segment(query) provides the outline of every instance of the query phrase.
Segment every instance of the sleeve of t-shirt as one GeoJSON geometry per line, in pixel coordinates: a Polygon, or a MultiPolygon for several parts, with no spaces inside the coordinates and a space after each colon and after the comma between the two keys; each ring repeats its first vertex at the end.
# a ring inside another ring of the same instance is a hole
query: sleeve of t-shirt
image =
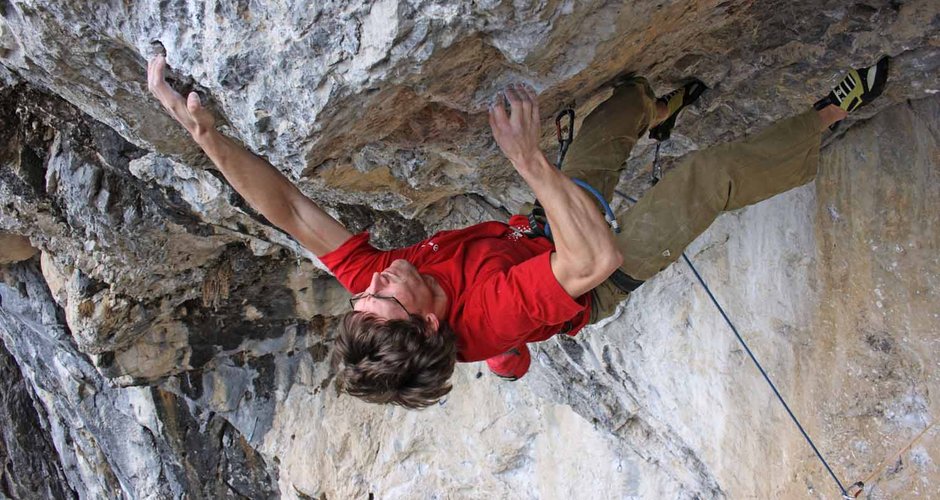
{"type": "Polygon", "coordinates": [[[320,257],[321,262],[330,270],[341,284],[351,293],[358,293],[368,288],[374,273],[384,270],[394,258],[391,252],[378,250],[369,243],[369,235],[366,231],[350,238],[336,249],[320,257]]]}
{"type": "Polygon", "coordinates": [[[585,310],[586,305],[572,298],[559,284],[552,271],[550,262],[551,252],[548,251],[500,272],[488,276],[468,291],[465,299],[464,316],[465,327],[476,335],[489,336],[493,342],[508,349],[528,340],[526,335],[543,326],[563,324],[585,310]]]}

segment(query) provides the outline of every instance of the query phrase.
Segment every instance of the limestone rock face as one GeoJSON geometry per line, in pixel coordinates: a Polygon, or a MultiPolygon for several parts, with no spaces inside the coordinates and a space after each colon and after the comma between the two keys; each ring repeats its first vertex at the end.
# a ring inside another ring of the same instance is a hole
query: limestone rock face
{"type": "Polygon", "coordinates": [[[0,381],[3,385],[0,395],[0,434],[0,458],[5,466],[0,478],[3,490],[9,497],[24,498],[36,495],[46,498],[76,498],[75,492],[70,489],[57,453],[41,425],[46,418],[44,410],[41,406],[34,405],[30,395],[32,391],[28,387],[14,359],[6,349],[0,346],[0,381]]]}
{"type": "MultiPolygon", "coordinates": [[[[537,89],[545,122],[543,148],[554,156],[552,114],[570,104],[581,118],[608,95],[604,83],[625,70],[644,74],[663,93],[693,74],[712,87],[699,105],[686,111],[660,158],[667,171],[684,154],[741,136],[805,108],[834,84],[844,70],[892,54],[891,84],[883,97],[828,134],[816,182],[722,218],[687,251],[845,486],[866,478],[869,498],[936,497],[940,480],[938,382],[940,203],[940,6],[933,0],[678,2],[541,1],[209,2],[0,0],[0,233],[17,236],[0,244],[5,264],[0,273],[0,460],[0,495],[112,498],[338,498],[490,497],[505,498],[830,498],[840,494],[681,260],[642,286],[610,322],[535,346],[532,372],[514,385],[499,382],[480,365],[460,365],[446,403],[421,412],[371,406],[334,393],[325,359],[348,295],[314,257],[247,205],[147,92],[146,61],[159,45],[167,52],[174,86],[199,92],[230,135],[267,159],[353,231],[369,230],[380,248],[410,244],[439,230],[506,217],[533,196],[492,141],[485,112],[496,91],[509,82],[525,81],[537,89]]],[[[654,145],[642,138],[624,170],[621,190],[640,197],[649,184],[654,145]]]]}

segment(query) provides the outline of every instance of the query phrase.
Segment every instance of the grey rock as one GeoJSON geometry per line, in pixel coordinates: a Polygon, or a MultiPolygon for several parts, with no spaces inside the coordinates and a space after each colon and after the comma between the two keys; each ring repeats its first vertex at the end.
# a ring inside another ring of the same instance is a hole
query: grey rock
{"type": "MultiPolygon", "coordinates": [[[[151,387],[113,388],[77,348],[45,283],[36,261],[11,265],[3,270],[0,286],[0,338],[22,370],[22,375],[39,408],[45,413],[44,423],[56,453],[50,453],[50,446],[22,451],[45,451],[46,463],[36,458],[33,472],[46,472],[47,482],[36,477],[36,486],[46,487],[54,498],[73,497],[72,487],[83,497],[108,498],[153,498],[178,497],[185,494],[201,498],[260,498],[272,496],[278,468],[266,464],[231,425],[217,416],[192,411],[186,402],[167,392],[151,387]]],[[[1,392],[4,399],[18,395],[17,387],[4,386],[1,392]]],[[[18,419],[19,427],[37,423],[18,419]]],[[[31,497],[17,489],[14,497],[31,497]]],[[[29,437],[15,431],[13,436],[24,440],[29,437]]],[[[36,438],[41,447],[44,442],[41,432],[36,438]]],[[[29,467],[23,465],[18,471],[29,472],[29,467]]],[[[26,482],[14,485],[18,488],[26,487],[26,482]]]]}
{"type": "Polygon", "coordinates": [[[0,343],[0,421],[0,463],[4,464],[0,477],[0,492],[11,498],[24,498],[38,496],[57,499],[77,498],[76,492],[70,489],[48,432],[47,416],[41,404],[34,403],[34,395],[23,378],[18,367],[10,353],[0,343]]]}
{"type": "MultiPolygon", "coordinates": [[[[16,412],[19,427],[34,419],[59,456],[43,462],[19,458],[42,446],[42,438],[15,449],[17,470],[57,471],[46,482],[16,485],[97,498],[242,497],[337,498],[447,496],[688,498],[833,496],[836,492],[778,410],[710,307],[675,265],[638,290],[619,318],[571,339],[556,339],[538,346],[532,374],[511,387],[475,377],[478,366],[462,366],[447,403],[417,414],[361,404],[333,393],[325,355],[348,296],[315,258],[244,203],[145,88],[146,58],[165,50],[177,89],[199,92],[229,134],[272,162],[306,193],[354,231],[370,231],[377,247],[411,244],[434,232],[507,216],[532,199],[530,191],[502,158],[488,129],[485,111],[495,92],[511,81],[530,82],[540,94],[546,152],[556,151],[550,118],[566,105],[583,117],[607,95],[606,81],[625,70],[645,74],[662,93],[695,74],[713,89],[685,113],[659,158],[667,171],[688,152],[734,139],[808,106],[835,83],[844,69],[893,55],[891,83],[885,95],[827,138],[818,183],[724,217],[688,250],[729,298],[731,314],[750,324],[759,350],[845,481],[865,476],[936,414],[928,394],[939,390],[933,356],[937,326],[936,192],[937,94],[940,88],[940,7],[932,0],[685,2],[534,1],[206,2],[0,0],[0,231],[27,236],[43,257],[2,270],[0,333],[24,383],[2,387],[8,401],[34,401],[35,417],[16,412]]],[[[936,433],[927,435],[891,472],[878,477],[872,499],[935,494],[921,485],[938,483],[936,433]]],[[[626,167],[620,189],[638,198],[649,186],[654,144],[642,138],[626,167]]]]}

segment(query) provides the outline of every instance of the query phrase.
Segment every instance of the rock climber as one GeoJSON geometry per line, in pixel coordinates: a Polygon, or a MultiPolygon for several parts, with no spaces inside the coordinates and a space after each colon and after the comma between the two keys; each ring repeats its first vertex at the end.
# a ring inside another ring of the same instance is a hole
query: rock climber
{"type": "Polygon", "coordinates": [[[541,123],[537,96],[529,86],[514,84],[506,88],[488,109],[489,121],[496,143],[539,200],[531,216],[515,215],[506,222],[491,221],[456,230],[442,231],[412,246],[382,252],[370,245],[368,232],[354,235],[312,201],[273,166],[216,130],[214,118],[194,92],[183,98],[165,80],[166,57],[157,55],[148,65],[148,87],[251,206],[317,256],[351,294],[351,310],[344,316],[330,356],[338,389],[367,401],[421,409],[435,403],[450,392],[455,363],[486,360],[492,372],[511,381],[525,375],[531,360],[527,345],[560,334],[574,335],[586,325],[608,317],[630,292],[668,265],[723,212],[747,206],[806,183],[816,176],[821,133],[882,93],[887,79],[888,57],[869,67],[850,70],[835,88],[805,112],[773,124],[754,136],[688,154],[632,207],[618,217],[621,231],[614,235],[591,194],[571,180],[577,177],[610,200],[624,163],[638,138],[647,132],[656,140],[668,138],[679,114],[702,94],[706,86],[697,80],[657,99],[645,78],[628,76],[615,79],[612,96],[587,115],[561,170],[547,160],[539,146],[541,123]],[[550,237],[543,225],[550,222],[550,237]]]}

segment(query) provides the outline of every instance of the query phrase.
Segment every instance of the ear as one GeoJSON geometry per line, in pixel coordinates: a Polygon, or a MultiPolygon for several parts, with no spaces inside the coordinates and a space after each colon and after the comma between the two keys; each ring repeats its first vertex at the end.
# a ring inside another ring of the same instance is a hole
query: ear
{"type": "Polygon", "coordinates": [[[434,313],[430,313],[425,316],[425,320],[431,327],[434,333],[438,333],[437,332],[440,326],[440,323],[438,318],[434,313]]]}

